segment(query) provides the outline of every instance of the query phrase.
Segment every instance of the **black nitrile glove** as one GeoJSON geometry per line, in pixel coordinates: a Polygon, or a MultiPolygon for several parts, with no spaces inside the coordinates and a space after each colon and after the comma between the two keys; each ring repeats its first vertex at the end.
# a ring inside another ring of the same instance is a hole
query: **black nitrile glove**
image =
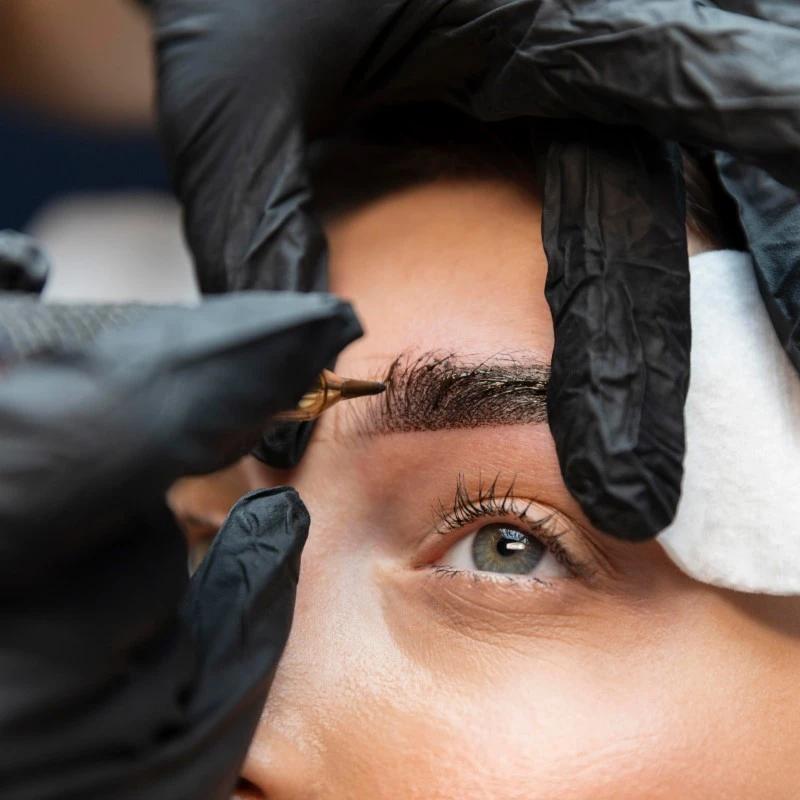
{"type": "MultiPolygon", "coordinates": [[[[352,110],[375,104],[439,99],[485,120],[527,116],[579,120],[640,127],[659,137],[726,152],[790,186],[800,189],[800,5],[794,0],[480,0],[328,0],[309,4],[292,0],[151,0],[157,33],[162,133],[186,214],[187,232],[205,291],[259,287],[317,289],[325,286],[324,240],[314,213],[305,156],[308,141],[352,110]]],[[[594,283],[592,291],[610,290],[601,303],[580,296],[587,283],[564,283],[575,298],[559,296],[553,311],[561,318],[551,397],[570,396],[569,413],[555,415],[551,423],[567,485],[599,528],[630,539],[652,537],[672,519],[679,494],[683,448],[682,410],[688,367],[688,319],[662,327],[657,321],[687,309],[683,224],[675,198],[675,187],[663,170],[674,149],[642,137],[644,158],[634,146],[636,196],[655,205],[637,212],[631,225],[611,225],[623,240],[612,245],[601,237],[585,271],[606,263],[613,280],[594,283]],[[601,381],[579,384],[571,376],[569,359],[606,332],[613,340],[618,363],[601,381]],[[630,280],[633,265],[668,258],[655,300],[649,281],[630,280]],[[612,374],[637,375],[652,389],[643,393],[639,380],[614,387],[613,400],[604,395],[612,374]],[[634,314],[615,313],[614,297],[623,295],[634,314]],[[587,311],[600,316],[570,324],[568,315],[587,311]],[[651,420],[663,420],[651,434],[636,430],[651,420]],[[617,421],[605,421],[596,409],[612,409],[617,421]],[[652,315],[654,324],[638,324],[652,315]]],[[[552,243],[571,236],[557,231],[562,213],[572,224],[604,229],[602,217],[630,204],[608,204],[611,194],[595,181],[630,182],[631,168],[612,178],[603,152],[579,137],[589,177],[563,194],[564,209],[545,198],[545,222],[552,243]]],[[[774,320],[794,307],[767,299],[774,320]]],[[[770,231],[772,238],[788,237],[796,254],[797,232],[770,231]]],[[[551,284],[560,282],[565,265],[553,262],[551,284]]],[[[297,447],[298,438],[277,436],[277,447],[297,447]]],[[[764,261],[761,272],[787,267],[764,261]]],[[[793,288],[800,284],[797,273],[788,275],[793,288]]],[[[768,275],[761,287],[777,285],[768,275]]]]}
{"type": "Polygon", "coordinates": [[[257,292],[212,300],[197,308],[151,308],[141,320],[102,336],[91,346],[35,358],[0,370],[0,602],[3,633],[0,648],[0,796],[5,800],[107,800],[228,800],[290,627],[299,561],[309,522],[305,509],[293,489],[255,491],[236,505],[206,559],[188,586],[186,543],[164,501],[165,490],[180,476],[222,468],[249,449],[270,414],[293,405],[324,365],[361,331],[349,305],[328,296],[257,292]]]}
{"type": "Polygon", "coordinates": [[[781,344],[797,370],[800,371],[800,191],[782,184],[766,172],[755,167],[738,161],[726,153],[716,153],[716,161],[722,184],[737,203],[740,219],[754,260],[756,275],[762,296],[781,344]]]}
{"type": "Polygon", "coordinates": [[[540,167],[545,182],[542,237],[549,265],[545,293],[552,311],[555,338],[548,398],[548,417],[565,481],[594,524],[625,538],[643,538],[658,531],[671,521],[680,495],[684,449],[683,407],[688,388],[691,338],[688,257],[685,229],[685,197],[680,150],[637,130],[588,125],[581,132],[564,125],[564,136],[554,126],[540,167]]]}
{"type": "Polygon", "coordinates": [[[35,241],[30,237],[12,230],[1,230],[0,235],[0,292],[31,293],[39,293],[45,285],[50,269],[49,259],[35,241]]]}

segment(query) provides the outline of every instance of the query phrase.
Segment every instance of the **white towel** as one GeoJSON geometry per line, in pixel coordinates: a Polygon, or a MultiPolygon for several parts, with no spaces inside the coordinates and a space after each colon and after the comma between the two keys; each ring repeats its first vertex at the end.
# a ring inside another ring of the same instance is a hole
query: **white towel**
{"type": "Polygon", "coordinates": [[[682,495],[674,522],[657,539],[680,569],[700,581],[741,591],[783,595],[800,594],[800,378],[779,344],[758,291],[750,254],[734,251],[715,251],[691,258],[691,310],[693,330],[690,384],[686,407],[687,447],[682,495]]]}

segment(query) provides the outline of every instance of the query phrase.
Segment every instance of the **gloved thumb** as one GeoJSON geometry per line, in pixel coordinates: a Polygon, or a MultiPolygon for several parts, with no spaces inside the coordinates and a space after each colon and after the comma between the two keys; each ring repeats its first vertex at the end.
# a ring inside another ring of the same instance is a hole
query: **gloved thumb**
{"type": "Polygon", "coordinates": [[[11,230],[1,230],[0,235],[0,291],[38,294],[43,288],[50,271],[50,261],[34,239],[24,234],[11,230]]]}
{"type": "MultiPolygon", "coordinates": [[[[194,576],[179,612],[178,626],[188,659],[187,669],[170,675],[152,673],[147,680],[160,678],[175,689],[174,697],[165,695],[181,711],[177,712],[166,706],[165,722],[161,727],[157,745],[131,764],[124,785],[115,786],[113,796],[131,800],[146,797],[191,800],[198,797],[229,800],[261,712],[277,662],[287,641],[293,612],[300,557],[308,533],[309,517],[295,490],[283,487],[256,491],[242,498],[235,506],[194,576]]],[[[158,654],[158,641],[150,646],[158,654]]],[[[98,792],[89,797],[109,796],[98,792]]]]}
{"type": "Polygon", "coordinates": [[[190,714],[199,724],[205,716],[227,715],[236,706],[251,716],[255,725],[274,669],[288,637],[294,606],[301,552],[308,534],[309,516],[295,489],[280,487],[252,492],[237,502],[193,578],[183,610],[186,626],[195,644],[199,656],[196,702],[190,704],[190,714]]]}

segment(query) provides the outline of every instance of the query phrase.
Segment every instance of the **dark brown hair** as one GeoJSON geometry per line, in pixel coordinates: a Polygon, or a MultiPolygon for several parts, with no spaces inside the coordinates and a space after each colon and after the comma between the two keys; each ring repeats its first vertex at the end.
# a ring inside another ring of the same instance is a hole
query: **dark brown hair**
{"type": "MultiPolygon", "coordinates": [[[[529,127],[518,120],[484,123],[449,109],[411,106],[398,110],[386,110],[358,119],[332,137],[316,142],[312,149],[312,179],[317,205],[324,216],[337,216],[403,187],[449,177],[502,177],[523,182],[535,189],[537,182],[529,127]]],[[[734,205],[721,186],[713,167],[713,157],[684,149],[683,156],[687,204],[687,226],[715,248],[744,249],[745,245],[734,205]]]]}

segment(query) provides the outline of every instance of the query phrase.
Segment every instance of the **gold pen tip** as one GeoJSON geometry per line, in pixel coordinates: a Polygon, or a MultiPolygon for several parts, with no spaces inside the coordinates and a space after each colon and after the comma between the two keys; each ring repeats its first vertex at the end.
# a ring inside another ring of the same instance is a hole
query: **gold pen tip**
{"type": "Polygon", "coordinates": [[[381,382],[369,381],[353,379],[344,379],[340,390],[342,398],[346,399],[364,396],[375,395],[382,393],[386,390],[386,385],[381,382]]]}

